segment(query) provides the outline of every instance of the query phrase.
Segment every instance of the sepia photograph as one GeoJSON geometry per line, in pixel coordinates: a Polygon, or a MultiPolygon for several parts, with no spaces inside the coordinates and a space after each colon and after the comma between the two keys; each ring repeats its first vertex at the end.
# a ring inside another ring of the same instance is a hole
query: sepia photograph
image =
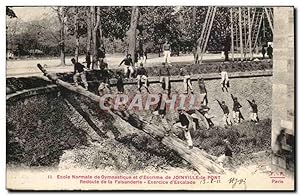
{"type": "Polygon", "coordinates": [[[295,191],[295,33],[295,8],[291,6],[282,7],[258,6],[102,6],[10,6],[5,7],[6,13],[6,189],[10,191],[64,191],[68,190],[97,191],[139,190],[145,191],[295,191]]]}

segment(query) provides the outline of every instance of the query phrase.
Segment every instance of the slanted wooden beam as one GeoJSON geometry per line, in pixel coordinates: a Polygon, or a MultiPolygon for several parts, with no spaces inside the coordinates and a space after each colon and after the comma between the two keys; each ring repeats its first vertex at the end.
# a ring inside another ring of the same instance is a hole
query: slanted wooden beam
{"type": "MultiPolygon", "coordinates": [[[[193,149],[188,149],[187,144],[183,141],[177,137],[171,134],[170,136],[165,136],[165,130],[153,124],[150,124],[140,119],[136,116],[132,116],[136,123],[135,125],[131,125],[130,123],[119,116],[110,110],[102,110],[110,115],[111,115],[112,119],[111,123],[117,128],[119,132],[137,134],[136,128],[140,130],[154,138],[158,139],[164,145],[168,148],[176,152],[181,157],[191,164],[192,167],[200,174],[205,174],[209,173],[216,174],[224,174],[225,170],[219,165],[214,162],[214,157],[208,154],[204,151],[194,147],[193,149]]],[[[38,64],[38,68],[54,83],[74,93],[85,97],[98,104],[100,100],[100,96],[98,96],[86,90],[80,86],[74,86],[68,83],[61,80],[57,77],[55,73],[49,73],[42,65],[38,64]]]]}

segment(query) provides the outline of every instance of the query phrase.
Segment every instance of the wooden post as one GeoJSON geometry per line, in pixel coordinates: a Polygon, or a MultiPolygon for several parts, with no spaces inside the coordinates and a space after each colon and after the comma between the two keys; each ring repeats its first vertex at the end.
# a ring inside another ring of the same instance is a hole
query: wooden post
{"type": "Polygon", "coordinates": [[[249,27],[248,34],[249,49],[250,55],[250,60],[254,59],[253,58],[252,46],[251,35],[252,31],[251,24],[250,9],[250,7],[248,7],[248,29],[249,27]]]}
{"type": "Polygon", "coordinates": [[[265,12],[266,13],[270,28],[271,28],[272,34],[274,34],[274,30],[272,20],[271,19],[267,8],[264,8],[265,12]]]}
{"type": "Polygon", "coordinates": [[[256,35],[255,40],[253,47],[256,47],[258,38],[259,32],[261,25],[261,24],[263,20],[263,12],[260,18],[260,20],[258,26],[258,30],[256,35]]]}
{"type": "Polygon", "coordinates": [[[239,39],[238,24],[238,18],[239,17],[235,16],[235,33],[236,43],[236,47],[237,53],[239,50],[239,39]]]}
{"type": "Polygon", "coordinates": [[[199,63],[198,58],[199,58],[199,54],[201,53],[203,42],[204,33],[207,25],[208,19],[210,15],[211,11],[211,7],[208,7],[208,9],[205,19],[204,24],[203,24],[201,33],[200,37],[197,41],[197,46],[195,58],[195,63],[199,63]]]}
{"type": "MultiPolygon", "coordinates": [[[[256,30],[252,31],[253,27],[256,28],[255,24],[256,26],[257,24],[256,25],[257,21],[256,19],[259,17],[255,17],[256,15],[256,8],[252,8],[254,9],[252,16],[252,19],[250,16],[251,20],[250,18],[251,22],[251,24],[249,28],[251,29],[251,40],[248,40],[247,41],[247,46],[249,45],[249,41],[251,42],[251,48],[253,45],[253,50],[254,48],[253,43],[252,41],[254,35],[255,37],[254,33],[255,31],[256,30]]],[[[252,56],[253,58],[253,53],[252,56]]],[[[251,14],[251,11],[250,12],[251,14]]]]}
{"type": "Polygon", "coordinates": [[[234,31],[233,27],[234,29],[233,24],[233,8],[230,8],[230,15],[231,29],[231,49],[232,61],[234,61],[234,38],[233,31],[234,31]]]}
{"type": "Polygon", "coordinates": [[[244,56],[246,61],[247,59],[247,51],[248,53],[247,48],[248,50],[247,45],[247,25],[246,16],[247,18],[246,14],[246,10],[244,7],[243,12],[243,19],[244,35],[244,56]]]}
{"type": "Polygon", "coordinates": [[[213,11],[210,21],[210,24],[206,38],[204,45],[204,46],[201,53],[200,64],[202,63],[203,55],[203,53],[205,53],[206,48],[210,34],[211,30],[215,15],[216,11],[217,8],[215,7],[214,6],[213,11]]]}
{"type": "Polygon", "coordinates": [[[243,39],[242,24],[242,16],[241,7],[239,7],[239,28],[240,44],[240,50],[241,60],[242,62],[244,58],[243,57],[243,52],[244,54],[243,47],[243,39]]]}

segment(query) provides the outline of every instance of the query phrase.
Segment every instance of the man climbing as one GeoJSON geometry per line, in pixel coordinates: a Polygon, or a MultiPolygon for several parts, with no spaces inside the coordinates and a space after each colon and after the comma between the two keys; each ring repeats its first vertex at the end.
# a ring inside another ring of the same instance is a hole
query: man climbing
{"type": "Polygon", "coordinates": [[[230,111],[229,113],[229,109],[228,107],[225,103],[225,101],[220,102],[217,98],[216,100],[219,104],[221,108],[222,109],[224,114],[223,119],[224,127],[226,127],[232,125],[229,115],[230,111]]]}
{"type": "Polygon", "coordinates": [[[124,92],[124,86],[122,73],[119,71],[117,71],[117,84],[116,82],[117,92],[119,94],[123,94],[124,92]]]}
{"type": "Polygon", "coordinates": [[[273,57],[273,49],[271,45],[272,44],[270,44],[267,49],[267,54],[271,60],[273,57]]]}
{"type": "Polygon", "coordinates": [[[126,78],[132,78],[134,73],[134,69],[133,67],[134,65],[130,54],[128,54],[127,53],[126,58],[123,59],[119,65],[120,66],[124,63],[125,65],[124,70],[124,74],[126,78]]]}
{"type": "Polygon", "coordinates": [[[233,154],[233,150],[231,146],[231,144],[228,139],[223,140],[224,142],[224,149],[225,159],[224,161],[230,169],[233,169],[233,160],[232,156],[233,154]]]}
{"type": "Polygon", "coordinates": [[[241,119],[245,120],[244,119],[240,111],[241,106],[242,107],[240,103],[238,102],[238,98],[233,96],[231,93],[231,97],[233,101],[233,117],[235,124],[236,124],[240,123],[241,119]]]}
{"type": "Polygon", "coordinates": [[[143,64],[140,64],[140,65],[137,70],[137,79],[138,89],[141,93],[141,88],[143,85],[146,89],[148,93],[150,93],[149,88],[148,90],[149,85],[147,72],[145,68],[144,69],[143,64]]]}
{"type": "Polygon", "coordinates": [[[104,63],[105,55],[105,49],[103,44],[101,44],[97,51],[98,61],[98,62],[100,69],[107,68],[108,65],[105,61],[104,63]]]}
{"type": "Polygon", "coordinates": [[[80,77],[85,89],[88,90],[88,84],[86,79],[85,66],[76,61],[73,57],[71,60],[71,61],[74,66],[74,72],[73,79],[74,81],[76,86],[78,86],[78,82],[79,78],[80,77]]]}
{"type": "Polygon", "coordinates": [[[188,90],[190,89],[192,95],[193,93],[193,88],[191,82],[191,77],[190,70],[188,68],[184,67],[180,69],[180,75],[183,76],[183,83],[185,91],[185,94],[188,94],[188,90]]]}
{"type": "Polygon", "coordinates": [[[256,104],[254,99],[251,101],[247,99],[248,103],[250,104],[251,110],[250,114],[250,118],[252,122],[257,122],[255,123],[259,122],[258,113],[258,111],[257,104],[256,104]]]}
{"type": "Polygon", "coordinates": [[[179,120],[174,124],[174,128],[175,127],[183,129],[185,138],[187,141],[187,142],[189,149],[191,149],[193,148],[193,144],[190,131],[193,130],[194,126],[193,125],[193,121],[191,116],[181,109],[179,109],[178,112],[179,116],[179,120]]]}
{"type": "Polygon", "coordinates": [[[142,49],[139,51],[139,55],[140,63],[145,64],[146,64],[147,56],[146,49],[144,49],[146,50],[142,49]]]}
{"type": "Polygon", "coordinates": [[[199,110],[199,111],[206,119],[208,123],[209,127],[209,128],[214,126],[214,122],[213,124],[212,119],[216,117],[216,116],[209,114],[209,112],[210,108],[205,105],[202,105],[199,110]]]}
{"type": "Polygon", "coordinates": [[[111,90],[109,80],[108,78],[105,78],[100,84],[98,88],[99,95],[102,96],[106,94],[112,93],[111,92],[111,90]]]}
{"type": "Polygon", "coordinates": [[[198,78],[198,83],[200,91],[200,101],[201,105],[208,105],[207,92],[206,87],[204,81],[204,80],[205,79],[201,78],[202,79],[198,78]]]}
{"type": "Polygon", "coordinates": [[[204,129],[202,128],[208,129],[214,126],[214,123],[212,122],[212,118],[216,117],[215,116],[208,113],[210,109],[210,108],[204,105],[202,105],[197,109],[188,111],[187,113],[190,114],[193,119],[194,125],[194,130],[196,130],[197,128],[204,129]]]}
{"type": "Polygon", "coordinates": [[[163,99],[163,97],[161,93],[158,94],[159,98],[159,101],[156,106],[153,112],[152,113],[153,115],[150,120],[149,122],[150,124],[155,116],[159,117],[159,118],[161,121],[161,123],[163,127],[166,131],[165,136],[167,136],[169,135],[171,130],[168,123],[166,119],[166,104],[163,99]]]}
{"type": "Polygon", "coordinates": [[[170,93],[170,73],[168,65],[165,65],[164,63],[164,65],[160,67],[159,72],[160,82],[162,85],[163,90],[167,90],[169,95],[170,93]]]}
{"type": "Polygon", "coordinates": [[[164,57],[164,61],[163,64],[170,64],[171,62],[170,63],[171,50],[171,46],[168,41],[167,39],[163,46],[164,57]]]}
{"type": "Polygon", "coordinates": [[[228,92],[229,84],[229,79],[228,74],[225,70],[224,68],[220,68],[221,79],[221,83],[222,91],[223,91],[223,93],[225,88],[226,92],[228,92]]]}

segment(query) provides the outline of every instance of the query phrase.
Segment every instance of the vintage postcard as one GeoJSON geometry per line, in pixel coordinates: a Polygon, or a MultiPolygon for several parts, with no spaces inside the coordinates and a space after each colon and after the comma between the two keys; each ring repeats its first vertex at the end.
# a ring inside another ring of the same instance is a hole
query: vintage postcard
{"type": "Polygon", "coordinates": [[[13,190],[100,190],[121,190],[248,191],[295,191],[295,72],[295,60],[294,7],[177,6],[17,6],[6,6],[6,189],[13,190]]]}

